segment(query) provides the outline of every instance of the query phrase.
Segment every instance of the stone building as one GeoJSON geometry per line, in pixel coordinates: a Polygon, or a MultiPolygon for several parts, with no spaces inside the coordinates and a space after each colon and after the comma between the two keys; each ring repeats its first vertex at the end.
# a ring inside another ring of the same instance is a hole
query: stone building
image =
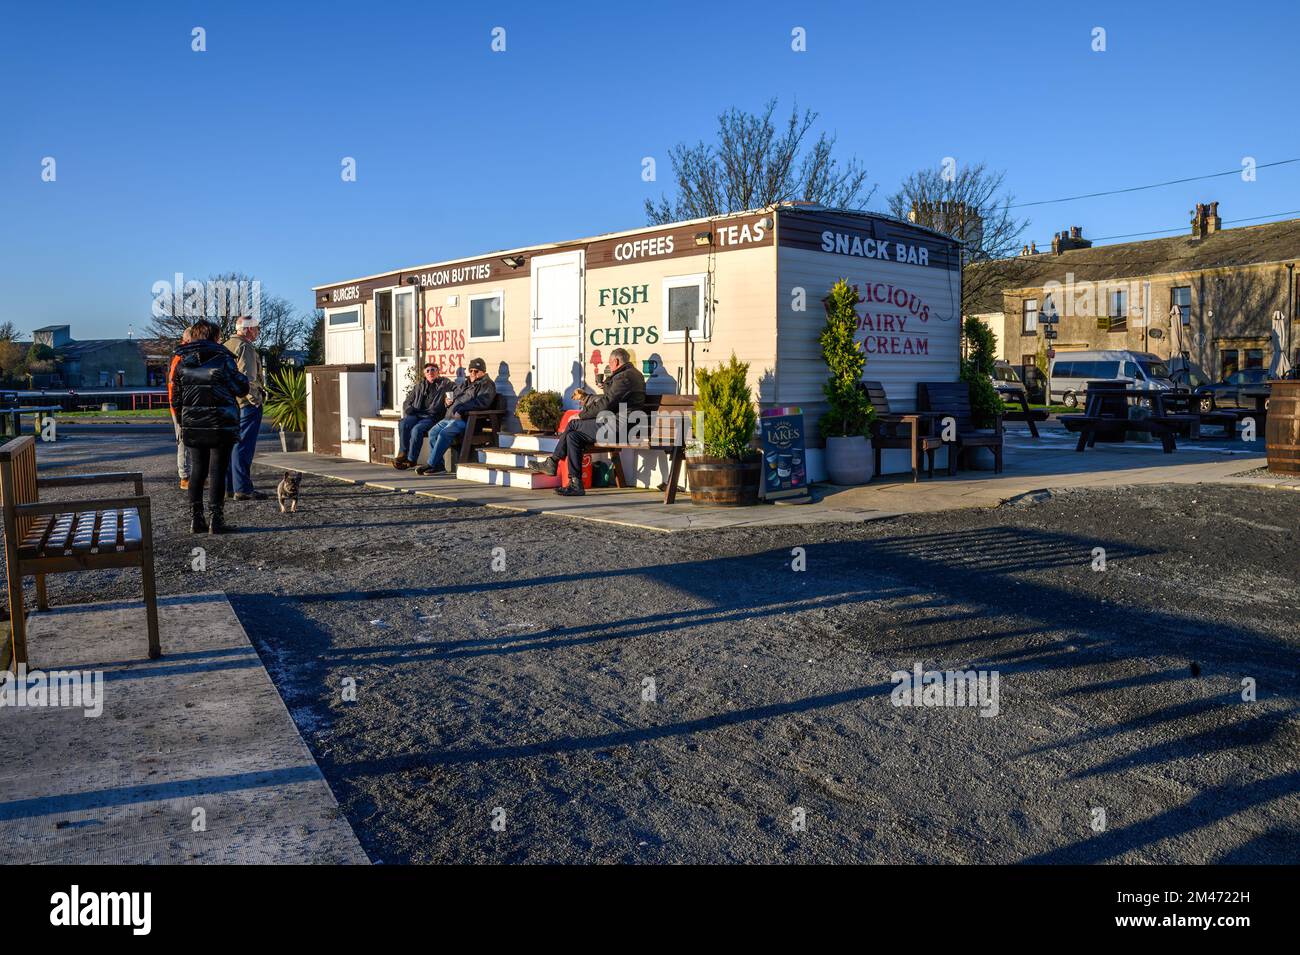
{"type": "Polygon", "coordinates": [[[974,312],[991,324],[997,334],[1001,356],[1022,369],[1050,346],[1060,352],[1083,349],[1128,349],[1194,360],[1210,377],[1219,379],[1237,368],[1263,367],[1275,374],[1296,363],[1300,332],[1296,322],[1297,292],[1295,265],[1300,259],[1300,219],[1223,229],[1217,202],[1196,205],[1189,234],[1094,248],[1077,225],[1055,235],[1050,253],[1025,248],[1019,257],[973,267],[999,269],[1000,303],[992,292],[974,312]],[[1048,340],[1043,315],[1055,312],[1057,338],[1048,340]]]}
{"type": "Polygon", "coordinates": [[[79,389],[116,388],[140,388],[162,384],[162,366],[155,368],[156,362],[148,361],[141,340],[128,338],[116,339],[77,340],[70,337],[70,325],[51,325],[33,330],[33,343],[50,347],[56,354],[56,371],[50,375],[34,376],[34,384],[39,387],[79,389]]]}

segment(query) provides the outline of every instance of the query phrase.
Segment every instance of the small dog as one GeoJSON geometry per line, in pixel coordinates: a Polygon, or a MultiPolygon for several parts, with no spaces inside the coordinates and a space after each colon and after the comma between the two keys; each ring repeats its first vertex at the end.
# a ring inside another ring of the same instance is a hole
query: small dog
{"type": "Polygon", "coordinates": [[[277,497],[281,513],[286,513],[286,504],[288,504],[288,510],[296,514],[300,485],[301,473],[294,471],[286,471],[277,488],[277,497]]]}

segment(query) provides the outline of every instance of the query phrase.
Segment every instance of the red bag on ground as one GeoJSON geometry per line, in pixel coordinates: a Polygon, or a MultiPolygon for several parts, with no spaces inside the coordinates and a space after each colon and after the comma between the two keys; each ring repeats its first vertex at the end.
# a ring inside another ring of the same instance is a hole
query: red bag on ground
{"type": "MultiPolygon", "coordinates": [[[[588,489],[592,487],[593,478],[592,459],[590,454],[584,454],[582,461],[582,486],[588,489]]],[[[567,458],[560,460],[557,470],[557,475],[561,481],[560,487],[569,486],[569,472],[567,458]]],[[[564,412],[557,427],[557,433],[563,433],[570,420],[578,416],[579,410],[573,409],[564,412]]]]}

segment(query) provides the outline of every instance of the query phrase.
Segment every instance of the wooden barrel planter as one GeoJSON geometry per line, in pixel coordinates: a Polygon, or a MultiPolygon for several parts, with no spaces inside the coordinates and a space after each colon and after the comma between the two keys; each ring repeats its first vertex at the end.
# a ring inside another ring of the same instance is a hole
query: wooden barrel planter
{"type": "Polygon", "coordinates": [[[703,456],[686,458],[691,500],[693,504],[716,506],[744,506],[757,505],[762,458],[749,462],[738,462],[733,460],[703,456]]]}
{"type": "Polygon", "coordinates": [[[1268,470],[1280,473],[1300,475],[1300,380],[1280,380],[1272,382],[1265,427],[1268,470]]]}

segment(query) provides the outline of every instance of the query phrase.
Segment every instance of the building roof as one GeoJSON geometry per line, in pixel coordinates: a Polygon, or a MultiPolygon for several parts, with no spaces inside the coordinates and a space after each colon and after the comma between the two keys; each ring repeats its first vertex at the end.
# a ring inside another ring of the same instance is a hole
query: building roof
{"type": "Polygon", "coordinates": [[[63,330],[69,330],[71,325],[65,324],[52,324],[54,325],[49,325],[32,330],[35,332],[47,332],[63,330]]]}
{"type": "Polygon", "coordinates": [[[996,267],[1005,270],[1007,276],[997,284],[1003,289],[1039,288],[1050,281],[1065,282],[1067,273],[1073,273],[1075,281],[1118,279],[1300,260],[1300,218],[1284,221],[1220,230],[1199,240],[1190,234],[1067,251],[1057,254],[1047,252],[975,265],[977,269],[996,267]]]}
{"type": "Polygon", "coordinates": [[[330,282],[312,287],[313,291],[377,279],[396,274],[446,267],[483,258],[504,256],[521,253],[536,253],[567,248],[622,237],[681,228],[687,226],[768,213],[798,214],[803,213],[828,213],[865,219],[876,219],[900,224],[914,230],[927,233],[950,242],[961,244],[960,240],[949,234],[882,212],[833,208],[810,202],[784,202],[762,207],[731,212],[708,217],[658,224],[649,224],[630,229],[576,238],[562,241],[527,245],[509,249],[494,250],[461,257],[330,282]]]}
{"type": "Polygon", "coordinates": [[[79,340],[71,340],[55,349],[65,357],[80,357],[87,354],[127,343],[138,345],[142,343],[137,339],[121,338],[117,339],[79,340]]]}

